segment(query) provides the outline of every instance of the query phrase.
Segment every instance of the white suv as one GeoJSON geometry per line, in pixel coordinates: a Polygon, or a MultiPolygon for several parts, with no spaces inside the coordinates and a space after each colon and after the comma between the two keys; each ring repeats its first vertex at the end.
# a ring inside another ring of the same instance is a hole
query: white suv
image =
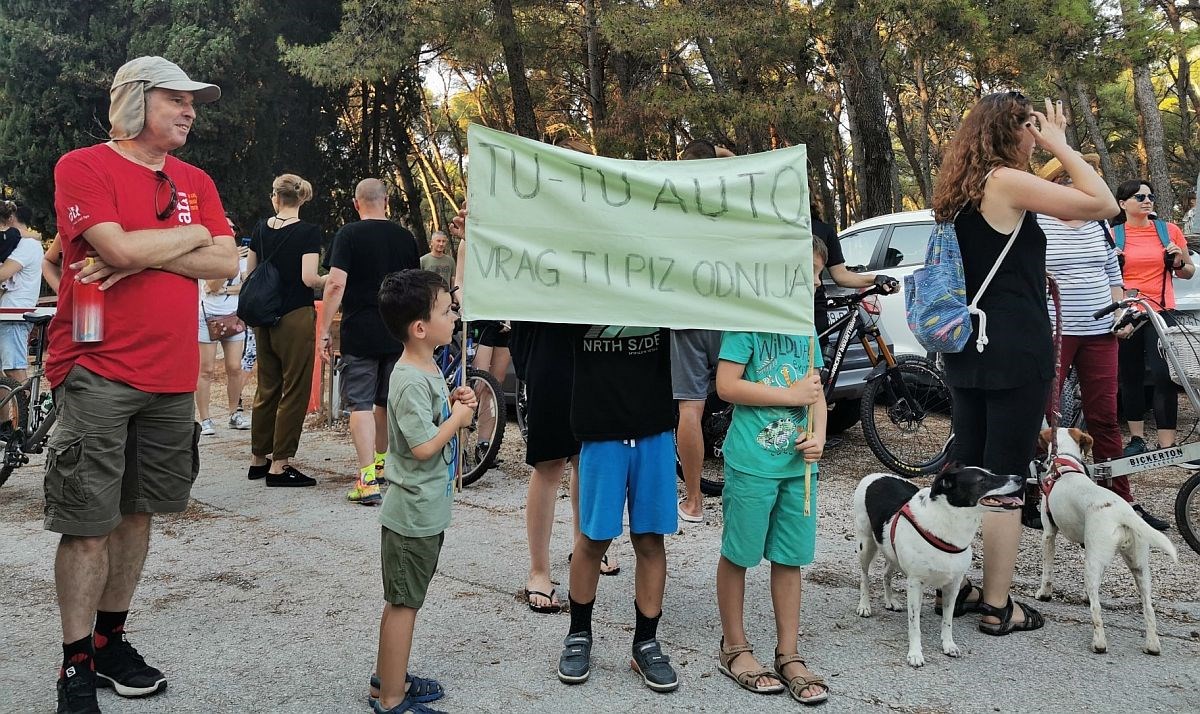
{"type": "MultiPolygon", "coordinates": [[[[927,244],[934,225],[933,213],[927,210],[882,215],[856,223],[839,234],[839,241],[849,270],[881,273],[901,280],[923,265],[927,244]]],[[[903,291],[891,295],[878,297],[881,306],[880,325],[886,339],[893,344],[895,353],[926,354],[907,326],[903,291]]],[[[1174,288],[1178,310],[1189,313],[1196,318],[1200,318],[1200,280],[1184,280],[1174,278],[1174,288]]],[[[1200,265],[1200,254],[1191,252],[1193,261],[1200,265]]]]}

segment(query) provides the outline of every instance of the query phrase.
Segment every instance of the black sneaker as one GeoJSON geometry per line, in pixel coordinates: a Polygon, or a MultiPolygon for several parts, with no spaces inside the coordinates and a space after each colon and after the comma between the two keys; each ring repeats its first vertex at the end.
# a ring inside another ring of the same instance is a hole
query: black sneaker
{"type": "Polygon", "coordinates": [[[1139,504],[1133,504],[1132,506],[1136,513],[1151,527],[1159,531],[1165,531],[1170,529],[1170,523],[1149,513],[1139,504]]]}
{"type": "Polygon", "coordinates": [[[133,646],[126,641],[124,633],[120,633],[113,636],[105,647],[96,647],[94,658],[96,674],[96,687],[112,687],[118,695],[129,698],[148,697],[165,690],[167,682],[162,672],[153,667],[149,666],[133,646]]]}
{"type": "Polygon", "coordinates": [[[316,480],[306,475],[289,465],[285,467],[282,474],[266,474],[266,486],[271,487],[308,487],[316,485],[316,480]]]}
{"type": "Polygon", "coordinates": [[[271,460],[269,458],[265,464],[256,466],[252,465],[248,467],[247,476],[248,480],[256,480],[264,478],[268,475],[271,464],[271,460]]]}
{"type": "Polygon", "coordinates": [[[632,650],[633,658],[631,662],[631,668],[640,675],[647,686],[657,692],[669,692],[675,690],[678,686],[678,678],[676,673],[669,663],[670,658],[662,653],[661,648],[656,639],[652,639],[634,644],[632,650]]]}
{"type": "Polygon", "coordinates": [[[86,663],[78,665],[69,665],[60,672],[60,677],[57,682],[57,714],[100,714],[96,693],[96,676],[92,670],[90,665],[86,663]]]}
{"type": "Polygon", "coordinates": [[[564,647],[561,654],[557,674],[561,682],[568,684],[578,684],[586,682],[590,674],[590,654],[592,646],[592,635],[587,632],[571,633],[564,641],[564,647]]]}
{"type": "Polygon", "coordinates": [[[1145,442],[1143,438],[1138,436],[1133,436],[1123,450],[1123,456],[1127,457],[1146,452],[1148,450],[1145,442]]]}

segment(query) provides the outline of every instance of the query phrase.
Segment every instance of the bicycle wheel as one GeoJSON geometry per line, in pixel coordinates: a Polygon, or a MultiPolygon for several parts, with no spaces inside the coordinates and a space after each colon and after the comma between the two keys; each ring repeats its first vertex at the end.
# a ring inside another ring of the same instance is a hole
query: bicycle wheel
{"type": "Polygon", "coordinates": [[[897,364],[870,381],[863,396],[861,418],[863,432],[870,449],[887,468],[906,478],[936,473],[945,462],[952,440],[952,401],[950,391],[932,360],[914,355],[906,355],[897,359],[897,364]]]}
{"type": "Polygon", "coordinates": [[[28,392],[15,380],[6,376],[0,376],[0,443],[3,447],[0,457],[0,487],[7,481],[18,462],[15,457],[19,456],[21,435],[27,423],[28,415],[28,392]],[[13,449],[18,453],[10,454],[13,449]]]}
{"type": "Polygon", "coordinates": [[[517,380],[515,386],[515,415],[518,428],[524,442],[528,443],[528,401],[526,383],[521,380],[517,380]]]}
{"type": "Polygon", "coordinates": [[[465,432],[462,482],[464,486],[474,483],[494,464],[502,442],[506,420],[506,406],[501,386],[494,376],[485,371],[469,368],[467,372],[467,384],[476,394],[478,405],[470,427],[465,432]]]}
{"type": "Polygon", "coordinates": [[[1175,504],[1175,516],[1180,533],[1184,539],[1193,550],[1200,554],[1200,472],[1196,472],[1186,481],[1178,493],[1175,504]]]}

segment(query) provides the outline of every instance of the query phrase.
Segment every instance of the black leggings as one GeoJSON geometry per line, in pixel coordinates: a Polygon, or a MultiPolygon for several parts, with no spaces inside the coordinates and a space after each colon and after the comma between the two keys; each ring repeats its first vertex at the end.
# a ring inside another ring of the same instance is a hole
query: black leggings
{"type": "Polygon", "coordinates": [[[1001,390],[952,387],[954,444],[951,453],[952,460],[971,466],[980,466],[999,474],[1026,475],[1035,453],[1037,437],[1043,419],[1051,381],[1036,381],[1019,387],[1001,390]]]}
{"type": "MultiPolygon", "coordinates": [[[[1118,358],[1120,393],[1123,417],[1127,421],[1143,421],[1146,410],[1144,385],[1146,368],[1150,368],[1154,389],[1153,406],[1156,426],[1160,429],[1176,429],[1178,406],[1177,388],[1170,378],[1167,365],[1159,351],[1157,334],[1150,324],[1145,324],[1127,339],[1119,340],[1118,358]]],[[[1159,313],[1169,325],[1174,325],[1176,320],[1168,313],[1159,313]]]]}

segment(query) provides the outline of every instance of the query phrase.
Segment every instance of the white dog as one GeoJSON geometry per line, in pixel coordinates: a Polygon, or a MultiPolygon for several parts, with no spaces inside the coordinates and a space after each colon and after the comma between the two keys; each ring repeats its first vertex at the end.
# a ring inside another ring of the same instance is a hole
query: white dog
{"type": "MultiPolygon", "coordinates": [[[[871,615],[868,576],[869,568],[878,551],[883,550],[887,563],[884,578],[884,603],[887,610],[899,611],[890,578],[898,569],[907,576],[908,648],[907,662],[914,667],[924,666],[920,628],[920,608],[923,585],[931,585],[949,593],[956,593],[971,562],[971,546],[985,508],[1007,510],[1021,508],[1024,478],[1016,475],[997,475],[983,468],[952,466],[937,476],[929,487],[921,489],[906,479],[888,474],[871,474],[861,481],[854,494],[855,517],[861,570],[860,597],[857,614],[865,618],[871,615]]],[[[961,653],[952,638],[953,606],[949,602],[943,610],[941,633],[942,652],[956,658],[961,653]]]]}
{"type": "MultiPolygon", "coordinates": [[[[1069,540],[1085,547],[1084,578],[1090,605],[1093,627],[1092,651],[1101,654],[1108,650],[1101,614],[1099,587],[1104,572],[1118,550],[1127,564],[1139,589],[1146,629],[1143,652],[1157,656],[1161,651],[1151,593],[1151,577],[1148,560],[1151,546],[1168,554],[1174,562],[1178,562],[1176,549],[1168,538],[1145,523],[1124,499],[1092,481],[1084,468],[1083,455],[1091,446],[1093,438],[1077,429],[1058,428],[1057,433],[1057,455],[1042,479],[1043,567],[1040,587],[1036,595],[1039,600],[1050,600],[1052,591],[1051,580],[1056,536],[1060,531],[1069,540]]],[[[1042,441],[1048,444],[1052,431],[1046,428],[1041,434],[1042,441]]]]}

